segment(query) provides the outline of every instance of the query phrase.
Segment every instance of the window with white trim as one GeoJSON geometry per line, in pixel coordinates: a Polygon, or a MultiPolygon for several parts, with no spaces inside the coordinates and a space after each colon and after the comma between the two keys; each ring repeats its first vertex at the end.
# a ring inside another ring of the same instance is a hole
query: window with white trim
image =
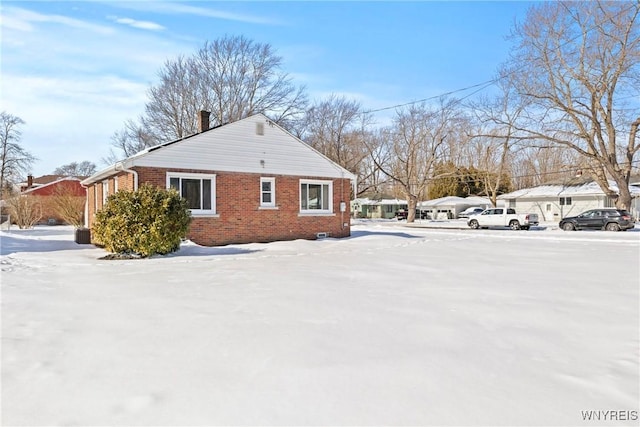
{"type": "Polygon", "coordinates": [[[275,207],[275,178],[271,177],[266,178],[261,176],[260,181],[260,207],[275,207]]]}
{"type": "Polygon", "coordinates": [[[559,202],[560,205],[562,206],[567,205],[571,205],[572,203],[572,198],[570,197],[560,197],[559,202]]]}
{"type": "Polygon", "coordinates": [[[211,215],[216,213],[215,198],[215,175],[186,173],[179,173],[169,172],[167,175],[167,188],[173,188],[186,200],[189,208],[194,215],[201,214],[207,214],[211,215]]]}
{"type": "Polygon", "coordinates": [[[333,181],[323,181],[301,180],[300,183],[300,213],[330,213],[333,211],[332,206],[333,193],[332,188],[333,181]]]}
{"type": "Polygon", "coordinates": [[[102,203],[103,207],[105,205],[109,194],[108,193],[109,186],[108,181],[109,180],[106,180],[102,182],[102,203]]]}

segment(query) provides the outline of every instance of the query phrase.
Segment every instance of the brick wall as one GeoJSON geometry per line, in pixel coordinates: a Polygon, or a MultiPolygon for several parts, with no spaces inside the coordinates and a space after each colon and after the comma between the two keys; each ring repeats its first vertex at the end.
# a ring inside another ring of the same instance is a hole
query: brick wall
{"type": "MultiPolygon", "coordinates": [[[[325,179],[318,177],[296,177],[277,175],[266,175],[195,170],[182,170],[155,168],[134,168],[138,173],[139,185],[147,183],[166,188],[167,182],[167,172],[216,174],[216,216],[194,217],[187,237],[201,245],[211,246],[235,243],[264,242],[299,239],[315,239],[318,233],[326,233],[331,237],[346,237],[350,235],[349,218],[349,203],[351,191],[351,182],[347,179],[325,179]],[[312,179],[333,182],[333,213],[329,215],[300,215],[300,179],[312,179]],[[260,177],[275,177],[275,209],[260,208],[260,177]],[[340,202],[346,203],[346,212],[340,213],[340,202]]],[[[133,188],[133,174],[121,173],[118,178],[118,190],[133,188]]],[[[92,222],[94,215],[93,190],[91,186],[88,190],[89,210],[89,217],[92,222]]],[[[102,205],[102,184],[97,182],[98,210],[102,205]]]]}

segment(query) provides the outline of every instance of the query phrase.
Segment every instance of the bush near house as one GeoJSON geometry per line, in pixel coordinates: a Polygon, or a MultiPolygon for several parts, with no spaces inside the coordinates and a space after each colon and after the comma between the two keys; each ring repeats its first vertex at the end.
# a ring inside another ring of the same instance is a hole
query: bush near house
{"type": "Polygon", "coordinates": [[[173,252],[179,249],[181,238],[185,237],[188,230],[191,219],[190,211],[185,200],[181,198],[175,190],[167,190],[149,185],[144,185],[135,191],[119,191],[108,198],[104,207],[97,212],[92,231],[92,235],[95,243],[114,253],[134,253],[146,257],[156,254],[165,254],[173,252]]]}
{"type": "Polygon", "coordinates": [[[9,199],[6,203],[11,220],[14,223],[21,229],[31,229],[42,217],[42,206],[37,197],[26,195],[18,195],[9,199]]]}

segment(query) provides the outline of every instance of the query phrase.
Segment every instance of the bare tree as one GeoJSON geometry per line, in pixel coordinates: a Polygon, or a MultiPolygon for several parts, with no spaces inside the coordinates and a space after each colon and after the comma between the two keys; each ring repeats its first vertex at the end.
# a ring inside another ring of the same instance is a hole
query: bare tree
{"type": "Polygon", "coordinates": [[[77,177],[89,176],[94,174],[96,171],[96,165],[92,162],[86,160],[79,162],[72,162],[59,167],[54,170],[52,174],[59,175],[77,177]]]}
{"type": "Polygon", "coordinates": [[[63,185],[64,182],[59,185],[51,196],[48,196],[50,205],[54,213],[65,222],[77,228],[84,226],[84,215],[85,201],[86,197],[82,196],[78,196],[73,187],[69,185],[63,185]]]}
{"type": "Polygon", "coordinates": [[[25,122],[20,118],[4,111],[0,113],[0,154],[1,158],[0,175],[0,198],[4,199],[6,193],[11,195],[12,189],[12,185],[19,181],[24,174],[26,174],[36,159],[33,155],[24,149],[20,144],[21,132],[19,128],[25,122]]]}
{"type": "Polygon", "coordinates": [[[432,173],[437,162],[444,158],[446,149],[445,141],[450,133],[450,125],[455,114],[454,106],[456,101],[443,101],[437,109],[430,109],[424,104],[413,105],[403,110],[398,110],[392,126],[382,131],[383,144],[379,149],[388,153],[392,157],[387,165],[376,162],[377,166],[392,180],[400,186],[407,199],[408,209],[407,221],[412,223],[415,219],[415,211],[419,197],[425,195],[428,183],[433,178],[432,173]]]}
{"type": "Polygon", "coordinates": [[[7,200],[7,204],[11,217],[11,221],[16,223],[20,229],[28,229],[33,227],[42,217],[42,206],[37,197],[29,195],[18,195],[7,200]]]}
{"type": "Polygon", "coordinates": [[[505,186],[504,180],[508,176],[515,145],[522,141],[521,133],[516,128],[516,123],[525,108],[522,99],[514,92],[509,80],[498,80],[499,94],[492,98],[482,98],[477,102],[471,104],[472,108],[475,113],[479,127],[474,133],[474,139],[476,166],[480,174],[481,183],[485,193],[489,198],[494,206],[496,206],[500,188],[505,186]]]}
{"type": "Polygon", "coordinates": [[[148,147],[197,133],[197,113],[201,110],[211,111],[211,123],[213,127],[235,121],[257,113],[263,113],[285,128],[291,126],[294,120],[299,120],[305,109],[307,101],[304,87],[296,87],[287,73],[282,71],[282,58],[278,56],[270,45],[255,42],[243,36],[222,38],[205,44],[197,53],[189,57],[181,56],[172,60],[167,60],[158,73],[160,82],[148,90],[149,100],[145,107],[145,112],[136,121],[128,120],[124,128],[113,136],[112,145],[115,150],[107,160],[117,159],[119,150],[128,156],[148,147]]]}
{"type": "Polygon", "coordinates": [[[525,22],[515,28],[514,37],[518,43],[504,75],[512,80],[518,92],[529,105],[516,128],[546,143],[568,147],[580,154],[589,164],[591,173],[607,196],[614,200],[619,208],[630,208],[631,200],[628,184],[640,146],[636,141],[640,119],[637,95],[640,91],[640,2],[613,2],[591,1],[574,3],[564,2],[544,2],[530,9],[525,22]],[[607,177],[612,179],[617,183],[618,193],[609,187],[607,177]]]}
{"type": "Polygon", "coordinates": [[[354,172],[358,175],[358,183],[364,183],[370,173],[365,162],[369,155],[365,140],[370,117],[362,111],[361,105],[356,101],[332,94],[324,100],[314,103],[307,111],[303,121],[302,138],[315,149],[347,170],[354,172]]]}

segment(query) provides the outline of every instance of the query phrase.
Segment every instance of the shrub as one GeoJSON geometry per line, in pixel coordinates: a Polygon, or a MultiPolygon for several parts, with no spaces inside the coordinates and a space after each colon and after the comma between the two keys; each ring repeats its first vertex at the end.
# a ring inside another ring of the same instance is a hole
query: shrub
{"type": "Polygon", "coordinates": [[[13,222],[21,229],[31,229],[42,217],[42,205],[36,197],[29,195],[17,195],[7,201],[7,205],[11,220],[13,222]]]}
{"type": "Polygon", "coordinates": [[[181,238],[185,237],[191,220],[190,212],[186,200],[182,199],[174,189],[168,190],[149,185],[144,185],[135,191],[119,191],[108,197],[107,201],[103,208],[97,212],[92,232],[95,243],[103,246],[107,250],[114,253],[136,253],[146,257],[156,254],[165,254],[179,250],[181,238]]]}

